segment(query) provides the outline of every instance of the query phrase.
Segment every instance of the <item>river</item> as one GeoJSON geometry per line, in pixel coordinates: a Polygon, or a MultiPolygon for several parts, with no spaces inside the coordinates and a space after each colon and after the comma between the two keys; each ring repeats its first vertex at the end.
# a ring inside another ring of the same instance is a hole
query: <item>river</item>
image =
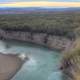
{"type": "Polygon", "coordinates": [[[43,47],[36,45],[24,42],[19,41],[15,41],[9,40],[11,41],[0,41],[0,52],[4,52],[4,54],[9,53],[14,53],[12,54],[18,53],[16,54],[22,53],[26,54],[30,58],[28,62],[25,62],[25,63],[21,69],[19,71],[13,78],[12,80],[62,80],[62,75],[60,71],[58,70],[60,63],[61,57],[61,53],[57,52],[58,51],[53,51],[43,47]]]}

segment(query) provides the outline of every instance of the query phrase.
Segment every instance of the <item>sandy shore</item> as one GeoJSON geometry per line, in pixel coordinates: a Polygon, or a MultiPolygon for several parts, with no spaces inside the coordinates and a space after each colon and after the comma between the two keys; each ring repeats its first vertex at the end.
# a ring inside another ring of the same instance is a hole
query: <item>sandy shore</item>
{"type": "Polygon", "coordinates": [[[27,59],[29,59],[25,57],[23,60],[23,58],[21,59],[20,55],[8,54],[4,54],[0,53],[0,80],[10,80],[18,71],[22,66],[26,58],[27,59]]]}

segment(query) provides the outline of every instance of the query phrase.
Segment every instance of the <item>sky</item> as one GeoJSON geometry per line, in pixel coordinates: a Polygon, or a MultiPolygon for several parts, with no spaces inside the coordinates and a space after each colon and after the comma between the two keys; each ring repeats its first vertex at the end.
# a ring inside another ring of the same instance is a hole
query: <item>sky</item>
{"type": "Polygon", "coordinates": [[[21,2],[34,1],[46,1],[59,2],[80,2],[80,0],[0,0],[0,2],[21,2]]]}
{"type": "Polygon", "coordinates": [[[52,7],[80,7],[80,0],[0,0],[0,7],[49,7],[47,6],[52,7]]]}

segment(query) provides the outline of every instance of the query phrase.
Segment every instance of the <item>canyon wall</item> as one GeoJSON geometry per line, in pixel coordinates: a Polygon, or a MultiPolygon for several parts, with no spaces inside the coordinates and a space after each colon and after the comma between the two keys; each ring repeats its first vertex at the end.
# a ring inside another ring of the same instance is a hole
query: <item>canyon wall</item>
{"type": "Polygon", "coordinates": [[[29,42],[41,45],[49,48],[52,49],[61,50],[59,51],[65,50],[70,48],[73,42],[73,41],[65,37],[52,35],[44,33],[37,33],[33,32],[35,33],[21,31],[12,31],[4,30],[0,29],[0,37],[1,39],[5,39],[18,40],[29,42]]]}

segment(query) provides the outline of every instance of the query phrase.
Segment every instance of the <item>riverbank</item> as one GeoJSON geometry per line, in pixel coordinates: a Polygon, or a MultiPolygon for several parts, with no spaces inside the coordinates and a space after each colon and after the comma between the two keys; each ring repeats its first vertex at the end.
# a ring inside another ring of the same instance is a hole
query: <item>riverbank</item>
{"type": "Polygon", "coordinates": [[[45,33],[41,33],[37,32],[38,33],[34,32],[33,33],[26,31],[20,31],[10,30],[12,31],[8,30],[0,29],[0,39],[7,40],[13,40],[26,41],[27,42],[36,44],[41,45],[47,47],[51,49],[55,49],[61,51],[68,50],[72,45],[74,41],[68,38],[62,36],[58,36],[45,33]]]}
{"type": "MultiPolygon", "coordinates": [[[[19,71],[22,66],[24,62],[25,61],[21,59],[23,58],[19,55],[11,54],[6,54],[0,53],[0,80],[9,80],[19,71]]],[[[26,59],[27,61],[27,58],[26,59]]]]}

